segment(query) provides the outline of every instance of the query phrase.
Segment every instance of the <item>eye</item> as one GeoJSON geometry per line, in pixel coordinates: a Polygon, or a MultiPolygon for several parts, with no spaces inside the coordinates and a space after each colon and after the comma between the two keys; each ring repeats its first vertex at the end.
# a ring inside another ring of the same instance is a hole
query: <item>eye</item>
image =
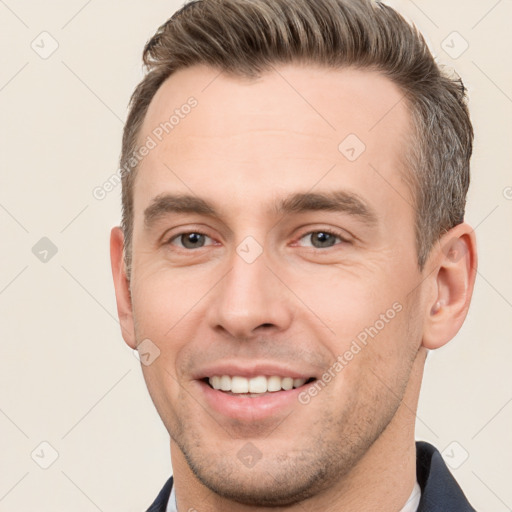
{"type": "Polygon", "coordinates": [[[181,248],[188,249],[197,249],[205,246],[206,239],[212,240],[210,237],[203,233],[197,232],[186,232],[180,233],[174,236],[168,240],[167,244],[172,245],[176,245],[181,248]]]}
{"type": "Polygon", "coordinates": [[[335,246],[337,240],[348,243],[349,241],[340,234],[329,230],[318,230],[309,232],[302,236],[299,240],[307,240],[310,242],[303,245],[309,247],[313,247],[317,249],[329,248],[335,246]]]}

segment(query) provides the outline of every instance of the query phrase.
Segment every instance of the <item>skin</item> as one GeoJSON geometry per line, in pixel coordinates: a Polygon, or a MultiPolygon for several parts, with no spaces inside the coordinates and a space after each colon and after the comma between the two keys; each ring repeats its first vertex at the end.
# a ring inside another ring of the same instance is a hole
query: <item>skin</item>
{"type": "Polygon", "coordinates": [[[133,349],[147,337],[160,349],[160,356],[142,369],[151,397],[171,437],[171,455],[179,510],[218,511],[398,511],[405,505],[415,482],[414,421],[426,353],[445,344],[457,333],[467,314],[476,272],[475,236],[471,227],[464,223],[447,232],[432,249],[423,271],[418,268],[415,242],[413,196],[403,178],[402,160],[411,128],[410,116],[400,90],[388,79],[375,72],[351,69],[336,70],[287,64],[264,74],[257,82],[235,78],[201,65],[177,72],[164,83],[153,98],[139,137],[141,142],[192,95],[199,103],[140,163],[134,190],[133,267],[129,283],[123,260],[123,233],[118,226],[111,230],[111,257],[118,309],[124,340],[133,349]],[[403,308],[306,406],[295,400],[261,420],[229,417],[210,406],[196,377],[206,365],[225,361],[244,364],[273,362],[319,378],[362,332],[397,303],[403,308]],[[350,212],[320,211],[278,214],[271,209],[274,202],[296,192],[327,192],[335,189],[357,195],[375,214],[375,224],[350,212]],[[144,212],[160,194],[190,194],[214,204],[217,215],[167,212],[145,227],[144,212]],[[367,148],[354,162],[349,161],[337,148],[348,134],[356,134],[367,148]],[[236,250],[251,235],[264,251],[250,264],[236,250]],[[247,444],[262,457],[251,468],[243,464],[238,454],[247,444]],[[178,234],[199,232],[207,235],[187,249],[178,234]],[[335,230],[334,245],[318,247],[318,232],[335,230]]]}

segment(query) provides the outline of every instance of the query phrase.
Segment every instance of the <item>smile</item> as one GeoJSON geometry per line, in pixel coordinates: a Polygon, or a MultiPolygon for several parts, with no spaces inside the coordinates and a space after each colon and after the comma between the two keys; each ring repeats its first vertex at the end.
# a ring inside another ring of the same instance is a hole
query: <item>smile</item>
{"type": "Polygon", "coordinates": [[[257,396],[271,392],[286,391],[303,386],[305,384],[311,382],[314,378],[309,379],[275,376],[266,376],[262,375],[248,378],[242,376],[216,375],[205,379],[212,389],[236,395],[253,395],[257,396]]]}

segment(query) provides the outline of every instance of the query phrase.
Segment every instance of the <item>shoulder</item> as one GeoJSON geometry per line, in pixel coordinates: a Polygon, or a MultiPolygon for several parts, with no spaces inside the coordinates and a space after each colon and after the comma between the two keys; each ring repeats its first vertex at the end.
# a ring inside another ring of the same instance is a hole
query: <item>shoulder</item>
{"type": "Polygon", "coordinates": [[[173,477],[171,476],[164,485],[157,497],[150,507],[148,508],[146,512],[166,512],[167,505],[172,488],[173,484],[173,477]]]}
{"type": "Polygon", "coordinates": [[[419,506],[417,512],[444,512],[449,509],[452,512],[476,512],[474,508],[471,506],[460,487],[446,465],[439,451],[432,445],[422,441],[416,442],[417,466],[417,479],[421,488],[422,494],[419,506]]]}

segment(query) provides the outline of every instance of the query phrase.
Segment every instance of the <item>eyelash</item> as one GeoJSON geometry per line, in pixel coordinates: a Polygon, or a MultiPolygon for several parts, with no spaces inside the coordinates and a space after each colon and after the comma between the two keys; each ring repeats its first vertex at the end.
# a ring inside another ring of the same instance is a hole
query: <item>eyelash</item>
{"type": "MultiPolygon", "coordinates": [[[[312,251],[324,252],[328,249],[331,249],[337,245],[346,244],[352,243],[340,233],[334,230],[328,229],[317,229],[315,230],[307,231],[297,238],[297,242],[298,241],[309,235],[317,233],[322,233],[327,234],[339,239],[340,243],[336,244],[333,246],[322,248],[309,247],[312,251]]],[[[193,230],[189,231],[184,231],[176,234],[166,241],[164,245],[171,245],[174,240],[178,239],[184,235],[195,234],[204,236],[209,238],[213,240],[213,238],[203,232],[199,230],[193,230]]],[[[179,249],[189,252],[196,250],[197,249],[188,249],[184,247],[179,247],[179,249]]]]}

